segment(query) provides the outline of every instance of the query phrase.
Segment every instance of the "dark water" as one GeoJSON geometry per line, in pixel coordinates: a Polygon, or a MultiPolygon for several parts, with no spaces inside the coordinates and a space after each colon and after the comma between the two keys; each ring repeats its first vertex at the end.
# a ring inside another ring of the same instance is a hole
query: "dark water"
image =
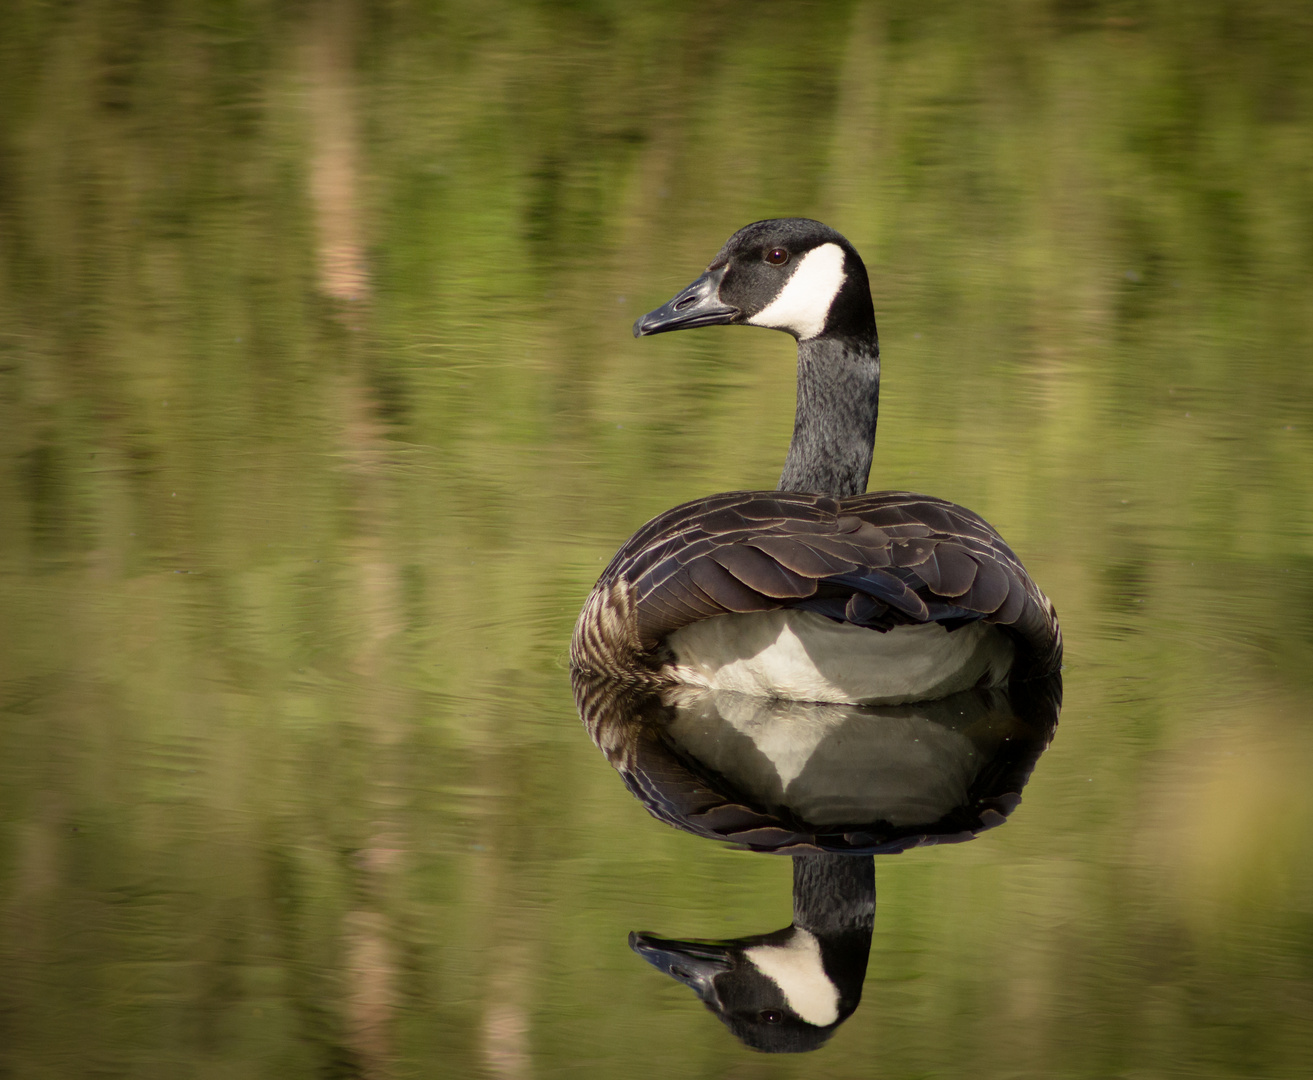
{"type": "Polygon", "coordinates": [[[0,15],[0,1075],[19,1077],[424,1076],[1305,1077],[1313,1054],[1313,521],[1313,20],[1295,3],[722,4],[638,3],[7,3],[0,15]],[[792,420],[793,348],[786,336],[723,329],[634,342],[630,322],[688,282],[738,225],[774,214],[819,216],[853,240],[871,271],[884,353],[884,394],[872,487],[920,489],[970,505],[997,525],[1060,609],[1068,649],[1058,733],[1007,824],[968,843],[876,858],[878,905],[860,1009],[813,1058],[762,1058],[741,1047],[689,994],[629,951],[630,930],[727,940],[789,921],[791,861],[723,847],[650,819],[591,743],[575,711],[565,657],[572,620],[596,574],[625,536],[662,508],[714,490],[774,486],[792,420]]]}

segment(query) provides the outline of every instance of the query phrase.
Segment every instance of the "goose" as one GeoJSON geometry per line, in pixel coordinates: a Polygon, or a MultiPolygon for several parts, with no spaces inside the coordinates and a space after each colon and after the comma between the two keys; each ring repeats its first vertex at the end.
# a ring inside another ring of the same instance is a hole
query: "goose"
{"type": "Polygon", "coordinates": [[[649,934],[630,933],[629,947],[649,963],[694,991],[708,1008],[747,1046],[765,1052],[806,1052],[820,1048],[859,1005],[869,957],[875,908],[874,862],[871,857],[819,854],[793,856],[794,919],[790,926],[774,933],[721,941],[672,940],[649,934]]]}
{"type": "Polygon", "coordinates": [[[880,351],[867,270],[854,247],[837,231],[809,218],[759,220],[735,232],[696,281],[633,324],[636,338],[713,325],[749,325],[788,332],[797,340],[798,374],[795,425],[777,491],[733,491],[683,503],[648,522],[618,550],[585,601],[573,634],[569,660],[576,669],[651,686],[678,684],[790,700],[859,704],[895,704],[940,698],[971,687],[995,687],[1056,672],[1061,666],[1062,638],[1054,607],[996,531],[976,513],[945,500],[899,490],[866,494],[878,414],[880,351]]]}

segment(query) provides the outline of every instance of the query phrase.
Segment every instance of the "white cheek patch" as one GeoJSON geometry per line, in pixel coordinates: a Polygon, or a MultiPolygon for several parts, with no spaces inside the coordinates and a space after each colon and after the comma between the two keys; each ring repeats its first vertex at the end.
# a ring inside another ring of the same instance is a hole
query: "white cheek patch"
{"type": "Polygon", "coordinates": [[[782,991],[791,1010],[807,1023],[822,1027],[835,1023],[839,1017],[839,991],[824,972],[817,938],[806,930],[798,929],[786,945],[756,945],[745,950],[745,955],[757,969],[770,978],[782,991]]]}
{"type": "Polygon", "coordinates": [[[750,324],[793,332],[802,340],[815,337],[822,331],[832,303],[845,280],[843,248],[833,243],[825,243],[807,252],[803,257],[779,294],[766,308],[746,320],[750,324]]]}

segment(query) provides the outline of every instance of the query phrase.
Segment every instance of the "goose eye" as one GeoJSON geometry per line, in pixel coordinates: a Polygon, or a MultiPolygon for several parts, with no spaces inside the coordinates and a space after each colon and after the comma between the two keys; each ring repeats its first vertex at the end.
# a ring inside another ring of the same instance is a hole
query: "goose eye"
{"type": "Polygon", "coordinates": [[[778,1010],[768,1009],[762,1011],[759,1015],[759,1019],[768,1024],[779,1024],[783,1019],[783,1013],[778,1010]]]}
{"type": "Polygon", "coordinates": [[[782,248],[775,248],[768,251],[765,256],[765,261],[772,265],[782,265],[788,261],[789,255],[788,251],[782,248]]]}

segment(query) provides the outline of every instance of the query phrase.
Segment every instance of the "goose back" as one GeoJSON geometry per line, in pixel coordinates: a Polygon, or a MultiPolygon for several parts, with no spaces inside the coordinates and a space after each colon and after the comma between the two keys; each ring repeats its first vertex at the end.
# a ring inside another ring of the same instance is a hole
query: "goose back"
{"type": "Polygon", "coordinates": [[[1001,628],[1015,646],[1011,679],[1045,676],[1060,668],[1063,642],[1054,609],[997,532],[975,513],[945,500],[907,492],[883,492],[841,498],[787,491],[720,493],[680,505],[651,520],[619,550],[599,579],[578,620],[571,648],[572,666],[616,677],[658,682],[672,680],[669,649],[662,646],[671,634],[695,623],[720,616],[786,610],[814,613],[834,622],[882,632],[917,624],[938,623],[951,633],[975,622],[1001,628]]]}

